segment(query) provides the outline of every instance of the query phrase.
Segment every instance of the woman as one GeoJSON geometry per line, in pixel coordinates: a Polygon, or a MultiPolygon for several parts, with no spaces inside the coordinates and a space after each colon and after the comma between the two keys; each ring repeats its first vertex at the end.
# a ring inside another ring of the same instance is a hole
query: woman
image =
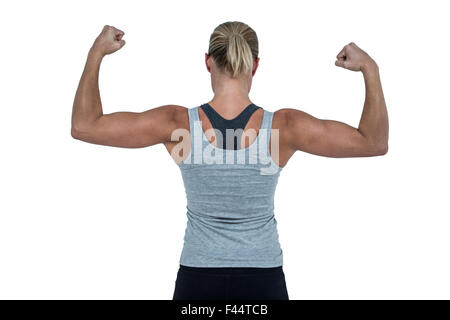
{"type": "Polygon", "coordinates": [[[75,98],[72,117],[72,137],[91,143],[128,148],[144,147],[163,143],[181,170],[187,197],[187,214],[188,220],[173,299],[289,299],[283,271],[283,254],[279,243],[273,202],[275,189],[280,172],[297,150],[328,157],[356,157],[384,155],[388,148],[388,118],[377,63],[353,43],[346,45],[337,56],[336,65],[350,70],[363,72],[366,91],[364,108],[358,129],[337,121],[319,119],[299,110],[287,108],[270,112],[251,102],[248,95],[259,63],[257,35],[247,24],[235,21],[220,24],[211,35],[208,52],[205,56],[206,69],[210,72],[214,98],[208,102],[192,108],[175,105],[165,105],[141,113],[125,112],[103,114],[98,85],[99,66],[104,56],[120,49],[125,43],[122,31],[106,25],[91,47],[75,98]]]}

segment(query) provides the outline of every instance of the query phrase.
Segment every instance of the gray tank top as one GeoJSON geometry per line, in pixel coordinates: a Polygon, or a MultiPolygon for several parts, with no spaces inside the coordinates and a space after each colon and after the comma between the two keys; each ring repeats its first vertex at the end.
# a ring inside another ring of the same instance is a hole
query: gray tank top
{"type": "Polygon", "coordinates": [[[209,142],[202,128],[198,112],[199,107],[188,108],[190,128],[190,152],[186,159],[179,164],[187,197],[187,225],[184,238],[184,244],[180,260],[181,265],[196,267],[275,267],[283,265],[283,254],[279,243],[276,220],[274,216],[274,195],[279,175],[282,169],[273,160],[269,152],[269,144],[273,113],[265,110],[259,131],[255,141],[249,147],[236,150],[218,148],[209,142]]]}

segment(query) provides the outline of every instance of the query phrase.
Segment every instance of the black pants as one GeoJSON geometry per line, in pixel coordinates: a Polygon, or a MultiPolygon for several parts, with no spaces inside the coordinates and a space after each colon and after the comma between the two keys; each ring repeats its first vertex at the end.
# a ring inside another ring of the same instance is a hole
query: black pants
{"type": "Polygon", "coordinates": [[[210,268],[189,267],[180,265],[177,276],[173,298],[173,300],[278,300],[289,300],[287,291],[285,278],[282,266],[270,268],[210,268]]]}

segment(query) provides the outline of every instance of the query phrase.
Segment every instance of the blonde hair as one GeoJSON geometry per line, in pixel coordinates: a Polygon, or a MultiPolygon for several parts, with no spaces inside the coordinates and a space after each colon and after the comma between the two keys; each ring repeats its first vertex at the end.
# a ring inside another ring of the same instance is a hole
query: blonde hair
{"type": "Polygon", "coordinates": [[[238,21],[228,21],[216,27],[210,37],[209,48],[208,54],[211,55],[218,66],[221,70],[225,70],[229,72],[233,78],[238,78],[241,74],[245,74],[253,69],[253,62],[258,56],[258,39],[254,30],[246,24],[238,21]]]}

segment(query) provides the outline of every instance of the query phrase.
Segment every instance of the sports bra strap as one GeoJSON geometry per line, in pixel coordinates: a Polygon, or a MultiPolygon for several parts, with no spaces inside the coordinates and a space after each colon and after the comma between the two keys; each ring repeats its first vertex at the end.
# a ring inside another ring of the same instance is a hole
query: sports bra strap
{"type": "MultiPolygon", "coordinates": [[[[239,115],[232,119],[226,119],[221,116],[209,103],[202,104],[200,107],[206,115],[210,122],[213,128],[221,133],[222,139],[222,144],[221,148],[225,149],[227,129],[238,130],[240,129],[243,130],[247,124],[252,114],[257,110],[261,108],[252,103],[247,106],[239,115]]],[[[238,147],[240,139],[236,136],[234,136],[233,145],[231,149],[238,150],[238,147]]]]}

